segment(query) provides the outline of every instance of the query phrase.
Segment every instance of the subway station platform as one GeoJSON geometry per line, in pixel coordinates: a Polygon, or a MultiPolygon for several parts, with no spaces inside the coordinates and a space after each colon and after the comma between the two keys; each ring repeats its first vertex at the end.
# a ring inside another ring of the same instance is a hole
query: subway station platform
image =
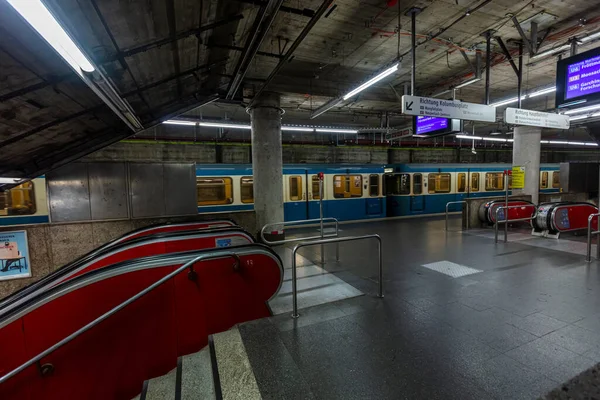
{"type": "MultiPolygon", "coordinates": [[[[341,236],[379,233],[383,239],[385,298],[377,298],[377,245],[373,242],[342,243],[340,262],[336,262],[334,247],[326,248],[326,265],[320,265],[319,246],[301,250],[299,262],[300,318],[290,318],[291,298],[285,286],[290,284],[287,272],[274,317],[242,324],[237,326],[262,399],[375,399],[536,399],[600,362],[600,276],[597,262],[587,264],[579,248],[586,243],[575,236],[558,240],[527,237],[524,233],[511,231],[508,243],[494,243],[492,230],[474,230],[466,232],[444,232],[444,219],[414,219],[341,226],[341,236]],[[328,289],[344,299],[319,303],[316,292],[328,289]],[[301,284],[320,274],[324,277],[324,284],[301,284]],[[286,296],[290,307],[282,309],[286,296]]],[[[289,270],[291,253],[290,248],[279,251],[289,270]]],[[[451,227],[458,230],[458,220],[451,220],[451,227]]]]}

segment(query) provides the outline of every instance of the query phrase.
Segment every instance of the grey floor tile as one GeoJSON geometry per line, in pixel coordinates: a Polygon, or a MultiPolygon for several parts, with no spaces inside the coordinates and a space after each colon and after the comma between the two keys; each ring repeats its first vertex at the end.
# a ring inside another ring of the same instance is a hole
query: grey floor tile
{"type": "Polygon", "coordinates": [[[586,329],[594,331],[600,334],[600,314],[595,314],[597,315],[590,316],[583,319],[579,321],[575,322],[575,325],[586,329]]]}
{"type": "Polygon", "coordinates": [[[300,318],[291,318],[291,312],[279,315],[271,318],[272,323],[281,331],[286,331],[315,324],[321,322],[342,317],[346,315],[341,309],[334,304],[325,304],[323,305],[299,310],[300,318]]]}
{"type": "Polygon", "coordinates": [[[600,346],[600,334],[574,325],[569,325],[551,333],[543,338],[554,343],[566,349],[582,355],[600,346]]]}
{"type": "Polygon", "coordinates": [[[477,335],[476,336],[479,340],[487,344],[491,347],[503,353],[511,350],[538,338],[538,337],[532,334],[507,323],[501,324],[503,325],[496,326],[477,335]]]}
{"type": "Polygon", "coordinates": [[[545,374],[549,378],[557,382],[565,382],[576,376],[582,372],[592,367],[597,364],[597,362],[585,357],[581,356],[566,361],[562,363],[558,366],[545,374]]]}
{"type": "Polygon", "coordinates": [[[511,324],[521,329],[540,337],[546,335],[567,325],[567,323],[538,313],[521,318],[514,318],[511,324]]]}
{"type": "Polygon", "coordinates": [[[581,356],[563,348],[549,341],[540,338],[525,344],[506,353],[510,357],[530,368],[540,373],[545,374],[557,368],[563,364],[581,356]]]}

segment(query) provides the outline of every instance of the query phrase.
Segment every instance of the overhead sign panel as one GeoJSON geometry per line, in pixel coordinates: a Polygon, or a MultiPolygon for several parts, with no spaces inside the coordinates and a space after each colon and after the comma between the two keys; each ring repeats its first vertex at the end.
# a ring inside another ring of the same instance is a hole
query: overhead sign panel
{"type": "Polygon", "coordinates": [[[510,108],[505,109],[504,121],[509,124],[560,129],[569,129],[570,125],[570,120],[568,115],[556,114],[522,109],[510,108]]]}
{"type": "Polygon", "coordinates": [[[415,96],[405,95],[402,98],[402,113],[410,115],[421,116],[426,116],[477,121],[492,122],[496,122],[496,111],[495,107],[479,104],[449,100],[445,100],[415,96]]]}

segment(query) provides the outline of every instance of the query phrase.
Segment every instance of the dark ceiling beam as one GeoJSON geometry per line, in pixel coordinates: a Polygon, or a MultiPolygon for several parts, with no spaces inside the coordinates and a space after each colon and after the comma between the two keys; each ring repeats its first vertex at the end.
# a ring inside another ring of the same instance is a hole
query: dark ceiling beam
{"type": "MultiPolygon", "coordinates": [[[[167,19],[168,23],[169,33],[171,41],[171,50],[175,75],[180,75],[181,71],[179,49],[177,38],[177,32],[175,12],[175,7],[174,0],[166,0],[165,2],[167,19]]],[[[177,90],[178,96],[181,96],[182,90],[181,79],[177,78],[177,90]]]]}
{"type": "Polygon", "coordinates": [[[152,83],[126,93],[121,96],[125,97],[129,97],[137,94],[140,92],[148,90],[173,80],[178,79],[187,75],[193,75],[195,72],[207,69],[210,69],[216,66],[226,63],[228,59],[223,59],[223,60],[209,64],[205,64],[200,66],[183,71],[178,74],[173,75],[152,83]]]}
{"type": "MultiPolygon", "coordinates": [[[[293,14],[298,15],[309,17],[313,17],[316,11],[307,8],[301,9],[294,8],[285,6],[281,6],[280,11],[293,14]]],[[[250,4],[259,6],[263,6],[267,4],[267,1],[259,0],[235,0],[241,3],[250,4]]]]}
{"type": "Polygon", "coordinates": [[[495,38],[499,45],[503,53],[510,64],[513,70],[518,77],[519,75],[519,70],[516,65],[507,47],[503,41],[501,37],[497,36],[495,38]]]}
{"type": "MultiPolygon", "coordinates": [[[[235,51],[239,51],[240,52],[244,50],[244,48],[239,46],[228,45],[209,43],[206,47],[213,48],[217,48],[235,51]]],[[[275,58],[279,59],[283,58],[283,55],[272,53],[265,52],[261,51],[256,51],[256,55],[275,58]]]]}
{"type": "Polygon", "coordinates": [[[23,96],[27,94],[35,91],[40,90],[49,86],[53,86],[64,81],[69,80],[76,80],[77,76],[71,73],[69,74],[47,79],[41,82],[1,95],[0,96],[0,102],[8,101],[16,97],[23,96]]]}
{"type": "MultiPolygon", "coordinates": [[[[97,0],[90,0],[91,4],[95,11],[97,16],[115,49],[117,54],[121,54],[121,50],[116,41],[114,36],[110,30],[108,25],[104,17],[97,4],[97,0]]],[[[139,84],[135,78],[124,57],[119,57],[118,61],[123,69],[128,72],[131,79],[135,86],[139,89],[139,84]]],[[[147,108],[150,108],[150,105],[142,94],[139,95],[140,100],[144,103],[147,108]]]]}
{"type": "Polygon", "coordinates": [[[104,104],[90,108],[81,110],[81,111],[56,119],[45,124],[36,127],[30,130],[9,138],[6,140],[0,143],[0,149],[8,145],[16,142],[32,135],[60,124],[78,118],[87,114],[96,112],[106,107],[104,104]]]}
{"type": "Polygon", "coordinates": [[[248,37],[245,47],[240,56],[233,74],[234,78],[229,83],[226,96],[227,100],[233,98],[241,85],[244,77],[249,69],[254,58],[275,19],[284,0],[269,0],[265,6],[262,6],[257,14],[251,33],[248,37]]]}
{"type": "Polygon", "coordinates": [[[170,43],[174,40],[177,41],[192,36],[198,35],[203,32],[243,19],[243,14],[237,14],[235,15],[231,15],[219,21],[176,34],[174,38],[170,37],[127,50],[122,51],[120,54],[114,54],[105,58],[99,62],[103,64],[116,61],[121,57],[129,57],[170,43]]]}
{"type": "Polygon", "coordinates": [[[318,10],[295,40],[284,56],[268,77],[265,82],[255,95],[255,98],[259,96],[266,88],[285,64],[288,62],[297,48],[302,42],[329,7],[332,4],[333,0],[324,0],[318,10]]]}

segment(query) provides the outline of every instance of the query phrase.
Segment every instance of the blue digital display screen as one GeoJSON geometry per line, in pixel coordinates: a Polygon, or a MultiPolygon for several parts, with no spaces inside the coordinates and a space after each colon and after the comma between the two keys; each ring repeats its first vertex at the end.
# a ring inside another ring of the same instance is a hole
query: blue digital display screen
{"type": "Polygon", "coordinates": [[[422,116],[418,116],[416,120],[416,135],[424,134],[441,131],[447,129],[449,125],[449,120],[446,118],[436,117],[422,116]]]}

